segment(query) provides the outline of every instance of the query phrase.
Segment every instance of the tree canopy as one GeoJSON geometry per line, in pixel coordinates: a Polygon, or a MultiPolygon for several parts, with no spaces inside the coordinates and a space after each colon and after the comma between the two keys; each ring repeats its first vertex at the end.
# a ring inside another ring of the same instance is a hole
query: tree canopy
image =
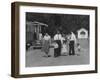
{"type": "Polygon", "coordinates": [[[87,29],[89,33],[89,15],[77,15],[73,14],[75,15],[71,14],[57,14],[43,13],[35,13],[27,12],[26,15],[26,21],[36,21],[44,23],[48,25],[48,28],[46,29],[49,34],[54,35],[55,34],[57,30],[59,30],[63,33],[67,33],[66,34],[70,32],[70,31],[74,31],[72,32],[76,33],[78,29],[83,28],[87,29]]]}

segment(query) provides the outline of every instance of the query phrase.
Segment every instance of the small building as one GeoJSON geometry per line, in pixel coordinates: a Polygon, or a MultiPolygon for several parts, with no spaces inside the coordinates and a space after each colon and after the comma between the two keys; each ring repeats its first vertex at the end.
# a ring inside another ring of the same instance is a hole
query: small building
{"type": "Polygon", "coordinates": [[[77,38],[80,39],[87,39],[88,37],[88,30],[84,28],[82,28],[78,30],[77,33],[77,38]]]}
{"type": "Polygon", "coordinates": [[[27,48],[27,51],[30,46],[34,46],[34,48],[41,48],[40,34],[41,32],[42,34],[42,31],[48,27],[48,25],[44,23],[35,21],[31,22],[33,21],[27,21],[26,24],[26,50],[27,48]]]}
{"type": "MultiPolygon", "coordinates": [[[[32,33],[33,35],[34,37],[35,35],[34,39],[36,36],[36,40],[39,40],[39,33],[43,32],[42,31],[42,28],[45,28],[49,26],[47,24],[35,21],[34,22],[30,21],[29,23],[27,20],[26,25],[26,32],[32,33]]],[[[28,35],[28,37],[29,37],[29,36],[28,35]]]]}

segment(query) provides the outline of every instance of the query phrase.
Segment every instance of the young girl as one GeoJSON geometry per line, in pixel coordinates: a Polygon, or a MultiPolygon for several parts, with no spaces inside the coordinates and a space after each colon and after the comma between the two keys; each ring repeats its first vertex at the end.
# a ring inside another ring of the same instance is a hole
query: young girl
{"type": "Polygon", "coordinates": [[[77,43],[77,47],[76,45],[77,49],[77,52],[79,52],[75,55],[80,56],[81,47],[79,43],[77,43]]]}
{"type": "Polygon", "coordinates": [[[65,40],[64,39],[62,46],[62,55],[67,55],[67,45],[65,40]]]}
{"type": "Polygon", "coordinates": [[[77,45],[77,49],[79,53],[81,50],[80,44],[78,42],[77,45]]]}

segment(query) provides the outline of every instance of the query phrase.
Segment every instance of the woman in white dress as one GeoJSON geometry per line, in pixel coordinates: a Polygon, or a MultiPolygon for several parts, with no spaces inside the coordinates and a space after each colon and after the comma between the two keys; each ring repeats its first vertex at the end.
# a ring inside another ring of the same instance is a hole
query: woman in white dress
{"type": "Polygon", "coordinates": [[[67,46],[66,42],[67,43],[64,39],[62,46],[62,55],[67,55],[68,51],[67,46]]]}

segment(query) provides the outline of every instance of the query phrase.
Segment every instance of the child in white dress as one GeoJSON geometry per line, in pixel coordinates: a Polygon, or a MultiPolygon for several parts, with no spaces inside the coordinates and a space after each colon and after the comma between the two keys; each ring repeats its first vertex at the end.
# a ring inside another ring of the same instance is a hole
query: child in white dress
{"type": "Polygon", "coordinates": [[[62,48],[62,55],[67,55],[67,46],[66,41],[63,41],[62,48]]]}
{"type": "Polygon", "coordinates": [[[77,49],[79,53],[81,50],[80,44],[78,42],[77,45],[77,49]]]}
{"type": "Polygon", "coordinates": [[[77,50],[78,54],[75,55],[80,56],[81,48],[81,47],[79,43],[77,43],[77,50]]]}

